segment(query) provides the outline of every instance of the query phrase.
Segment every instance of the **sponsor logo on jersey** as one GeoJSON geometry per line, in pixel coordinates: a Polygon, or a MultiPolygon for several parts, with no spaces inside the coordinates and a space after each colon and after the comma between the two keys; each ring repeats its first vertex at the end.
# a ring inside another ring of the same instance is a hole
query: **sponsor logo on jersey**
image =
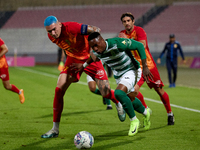
{"type": "Polygon", "coordinates": [[[0,77],[1,78],[3,79],[6,78],[6,74],[2,74],[0,77]]]}
{"type": "Polygon", "coordinates": [[[174,44],[174,48],[177,48],[179,46],[176,44],[174,44]]]}
{"type": "Polygon", "coordinates": [[[100,77],[98,78],[102,78],[104,75],[104,71],[102,70],[98,70],[96,74],[100,77]]]}
{"type": "Polygon", "coordinates": [[[129,77],[125,77],[125,79],[131,79],[129,77]]]}
{"type": "Polygon", "coordinates": [[[158,80],[154,83],[157,84],[161,84],[161,80],[158,80]]]}

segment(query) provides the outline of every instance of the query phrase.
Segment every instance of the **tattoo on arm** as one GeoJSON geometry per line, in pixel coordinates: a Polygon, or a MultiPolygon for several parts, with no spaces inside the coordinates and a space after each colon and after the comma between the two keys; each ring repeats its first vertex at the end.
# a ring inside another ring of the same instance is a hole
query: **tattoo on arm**
{"type": "Polygon", "coordinates": [[[101,31],[100,28],[99,28],[95,26],[88,25],[88,29],[87,30],[88,34],[92,33],[93,32],[100,32],[101,31]]]}

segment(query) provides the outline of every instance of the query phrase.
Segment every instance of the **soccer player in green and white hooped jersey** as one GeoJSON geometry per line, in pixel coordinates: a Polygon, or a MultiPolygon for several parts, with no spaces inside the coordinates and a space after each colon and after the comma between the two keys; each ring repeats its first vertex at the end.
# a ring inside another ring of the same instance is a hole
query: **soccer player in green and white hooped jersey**
{"type": "Polygon", "coordinates": [[[124,109],[128,115],[131,121],[130,128],[128,135],[133,137],[138,131],[139,125],[139,121],[136,116],[134,110],[144,115],[143,122],[144,120],[144,127],[147,131],[150,127],[150,113],[145,108],[142,104],[139,99],[136,98],[136,94],[134,91],[134,86],[141,77],[142,71],[138,62],[132,57],[132,59],[129,55],[130,50],[138,50],[140,56],[142,60],[143,68],[143,74],[148,83],[149,78],[152,78],[152,75],[148,68],[146,64],[146,55],[144,50],[144,46],[139,42],[135,41],[131,39],[119,38],[113,38],[104,40],[98,32],[94,32],[89,35],[88,39],[90,47],[93,49],[93,53],[89,59],[83,64],[73,64],[71,69],[77,69],[77,71],[81,71],[85,67],[89,65],[93,61],[99,61],[100,59],[106,63],[112,70],[115,78],[118,85],[115,91],[115,96],[122,104],[124,109]]]}

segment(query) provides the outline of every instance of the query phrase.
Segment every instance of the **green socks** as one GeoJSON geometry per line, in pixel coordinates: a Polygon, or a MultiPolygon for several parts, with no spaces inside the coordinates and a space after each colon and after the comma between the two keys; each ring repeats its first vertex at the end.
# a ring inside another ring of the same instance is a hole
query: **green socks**
{"type": "Polygon", "coordinates": [[[132,103],[133,106],[136,111],[142,114],[143,114],[143,113],[145,110],[145,108],[142,104],[140,100],[136,97],[135,98],[135,99],[132,103]]]}
{"type": "Polygon", "coordinates": [[[130,118],[131,118],[135,117],[135,113],[134,111],[133,104],[132,104],[130,99],[124,91],[120,90],[115,90],[115,91],[114,93],[117,100],[120,101],[120,102],[123,106],[124,110],[125,110],[129,117],[130,118]]]}

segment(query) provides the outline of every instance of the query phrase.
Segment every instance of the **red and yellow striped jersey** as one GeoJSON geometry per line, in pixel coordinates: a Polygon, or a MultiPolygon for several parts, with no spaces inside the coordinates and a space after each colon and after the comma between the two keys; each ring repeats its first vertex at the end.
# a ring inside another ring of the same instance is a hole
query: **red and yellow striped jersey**
{"type": "MultiPolygon", "coordinates": [[[[126,34],[126,36],[130,39],[132,39],[138,41],[145,40],[146,42],[146,46],[145,50],[146,56],[147,57],[146,60],[148,68],[151,69],[155,67],[156,65],[149,50],[147,39],[146,32],[142,28],[138,26],[134,26],[134,27],[133,31],[129,34],[126,33],[126,30],[122,30],[121,32],[126,34]]],[[[134,50],[136,51],[132,51],[132,53],[135,59],[140,62],[140,65],[142,69],[142,64],[141,59],[138,53],[138,51],[134,50]]]]}
{"type": "Polygon", "coordinates": [[[61,34],[59,38],[53,38],[49,33],[48,35],[49,39],[54,43],[58,45],[61,49],[65,50],[65,51],[67,55],[80,60],[88,59],[90,55],[90,49],[87,38],[88,38],[88,35],[82,35],[81,32],[81,26],[82,24],[75,22],[64,22],[63,24],[62,22],[61,33],[61,34]]]}

